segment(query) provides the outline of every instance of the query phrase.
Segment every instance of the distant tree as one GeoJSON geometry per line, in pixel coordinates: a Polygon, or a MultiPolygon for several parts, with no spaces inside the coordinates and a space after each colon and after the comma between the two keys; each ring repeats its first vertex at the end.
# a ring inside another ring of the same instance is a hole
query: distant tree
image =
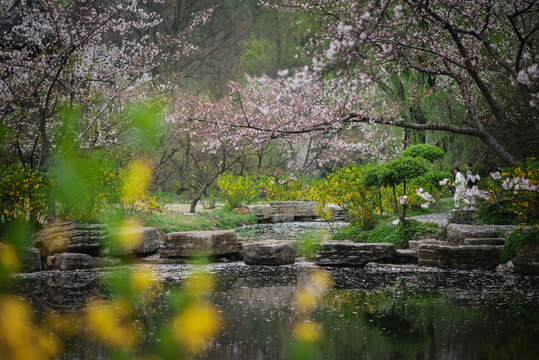
{"type": "Polygon", "coordinates": [[[115,120],[126,121],[116,114],[125,103],[144,96],[143,87],[152,85],[152,72],[164,61],[173,61],[194,51],[188,40],[196,27],[205,22],[211,13],[211,9],[195,14],[181,30],[170,36],[162,33],[154,33],[153,39],[147,34],[163,21],[162,17],[151,9],[153,1],[42,1],[13,1],[9,7],[7,1],[0,2],[0,118],[2,126],[7,133],[4,146],[4,157],[15,158],[38,169],[47,169],[57,138],[58,112],[63,104],[78,104],[82,109],[82,125],[77,134],[76,145],[82,147],[99,146],[119,140],[120,132],[115,120]]]}

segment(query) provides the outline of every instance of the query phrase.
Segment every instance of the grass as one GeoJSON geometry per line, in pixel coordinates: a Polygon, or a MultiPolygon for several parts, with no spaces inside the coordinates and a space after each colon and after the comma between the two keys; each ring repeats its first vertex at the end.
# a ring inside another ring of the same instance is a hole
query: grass
{"type": "Polygon", "coordinates": [[[413,220],[407,220],[406,224],[400,223],[396,225],[391,225],[388,218],[383,221],[379,222],[377,226],[372,230],[363,230],[358,226],[351,225],[341,228],[338,232],[333,235],[332,239],[337,240],[351,240],[355,242],[372,243],[392,243],[399,248],[403,247],[408,241],[417,239],[422,236],[430,236],[438,238],[443,235],[444,230],[431,223],[423,223],[413,220]]]}
{"type": "Polygon", "coordinates": [[[157,213],[150,216],[144,220],[144,225],[154,227],[168,233],[172,232],[198,230],[232,229],[244,225],[253,224],[257,221],[251,214],[238,214],[226,208],[217,208],[206,211],[200,212],[194,215],[189,215],[166,210],[161,213],[157,213]]]}

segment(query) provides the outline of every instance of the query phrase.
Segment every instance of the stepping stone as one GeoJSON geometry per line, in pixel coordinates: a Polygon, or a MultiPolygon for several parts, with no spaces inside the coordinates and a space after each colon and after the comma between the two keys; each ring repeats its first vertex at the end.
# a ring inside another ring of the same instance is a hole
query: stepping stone
{"type": "Polygon", "coordinates": [[[467,238],[463,240],[463,245],[504,245],[506,240],[505,238],[467,238]]]}
{"type": "Polygon", "coordinates": [[[215,231],[194,231],[169,233],[167,238],[163,243],[160,250],[160,258],[165,258],[188,257],[194,255],[205,255],[212,256],[236,253],[238,249],[238,245],[236,233],[232,230],[217,230],[215,231]]]}
{"type": "Polygon", "coordinates": [[[370,262],[385,262],[392,260],[396,252],[394,245],[389,243],[355,243],[351,241],[324,241],[320,243],[320,248],[317,257],[316,263],[319,265],[356,266],[363,266],[370,262]]]}
{"type": "Polygon", "coordinates": [[[500,257],[500,253],[503,246],[489,245],[465,245],[457,246],[425,243],[419,245],[417,253],[418,257],[418,264],[423,265],[462,269],[494,269],[497,265],[501,263],[500,257]]]}
{"type": "Polygon", "coordinates": [[[293,244],[285,241],[268,240],[266,241],[262,241],[243,243],[243,250],[244,262],[249,265],[280,265],[291,264],[295,262],[296,250],[293,244]]]}

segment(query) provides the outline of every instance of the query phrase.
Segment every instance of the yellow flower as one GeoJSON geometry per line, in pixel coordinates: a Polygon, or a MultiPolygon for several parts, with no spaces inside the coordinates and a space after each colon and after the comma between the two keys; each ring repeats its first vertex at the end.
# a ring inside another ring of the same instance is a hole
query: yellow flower
{"type": "Polygon", "coordinates": [[[312,343],[317,341],[321,338],[322,332],[321,325],[315,322],[307,320],[303,320],[296,323],[293,332],[297,339],[303,342],[308,342],[312,343]]]}
{"type": "Polygon", "coordinates": [[[97,338],[107,342],[115,348],[124,349],[129,349],[133,348],[136,342],[136,334],[133,325],[129,323],[128,317],[130,308],[128,304],[118,301],[107,303],[97,300],[95,300],[88,303],[86,309],[86,319],[90,329],[94,333],[97,338]]]}
{"type": "Polygon", "coordinates": [[[58,353],[60,349],[60,344],[57,338],[49,333],[46,329],[42,329],[32,324],[31,313],[31,309],[26,303],[9,296],[0,297],[0,348],[2,352],[0,356],[10,359],[18,360],[47,359],[55,357],[58,353]]]}
{"type": "Polygon", "coordinates": [[[189,305],[182,313],[175,317],[172,323],[172,332],[176,340],[180,342],[187,350],[195,354],[200,354],[203,350],[205,345],[218,331],[221,323],[221,319],[214,306],[202,303],[195,303],[189,305]]]}
{"type": "Polygon", "coordinates": [[[20,263],[18,258],[14,247],[10,244],[5,244],[0,247],[0,261],[5,267],[9,271],[13,273],[18,272],[20,267],[20,263]]]}
{"type": "Polygon", "coordinates": [[[151,268],[139,266],[131,271],[130,277],[130,281],[131,287],[134,292],[141,292],[148,291],[157,281],[157,277],[155,272],[151,268]]]}

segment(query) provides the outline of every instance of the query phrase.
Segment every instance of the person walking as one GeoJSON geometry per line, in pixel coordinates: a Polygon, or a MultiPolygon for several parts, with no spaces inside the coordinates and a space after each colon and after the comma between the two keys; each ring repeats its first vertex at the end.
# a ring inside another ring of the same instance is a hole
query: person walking
{"type": "Polygon", "coordinates": [[[455,187],[454,201],[455,207],[456,209],[460,208],[460,200],[466,201],[465,197],[466,185],[466,180],[462,174],[460,172],[459,168],[455,167],[454,171],[455,177],[455,183],[454,181],[455,187]]]}

